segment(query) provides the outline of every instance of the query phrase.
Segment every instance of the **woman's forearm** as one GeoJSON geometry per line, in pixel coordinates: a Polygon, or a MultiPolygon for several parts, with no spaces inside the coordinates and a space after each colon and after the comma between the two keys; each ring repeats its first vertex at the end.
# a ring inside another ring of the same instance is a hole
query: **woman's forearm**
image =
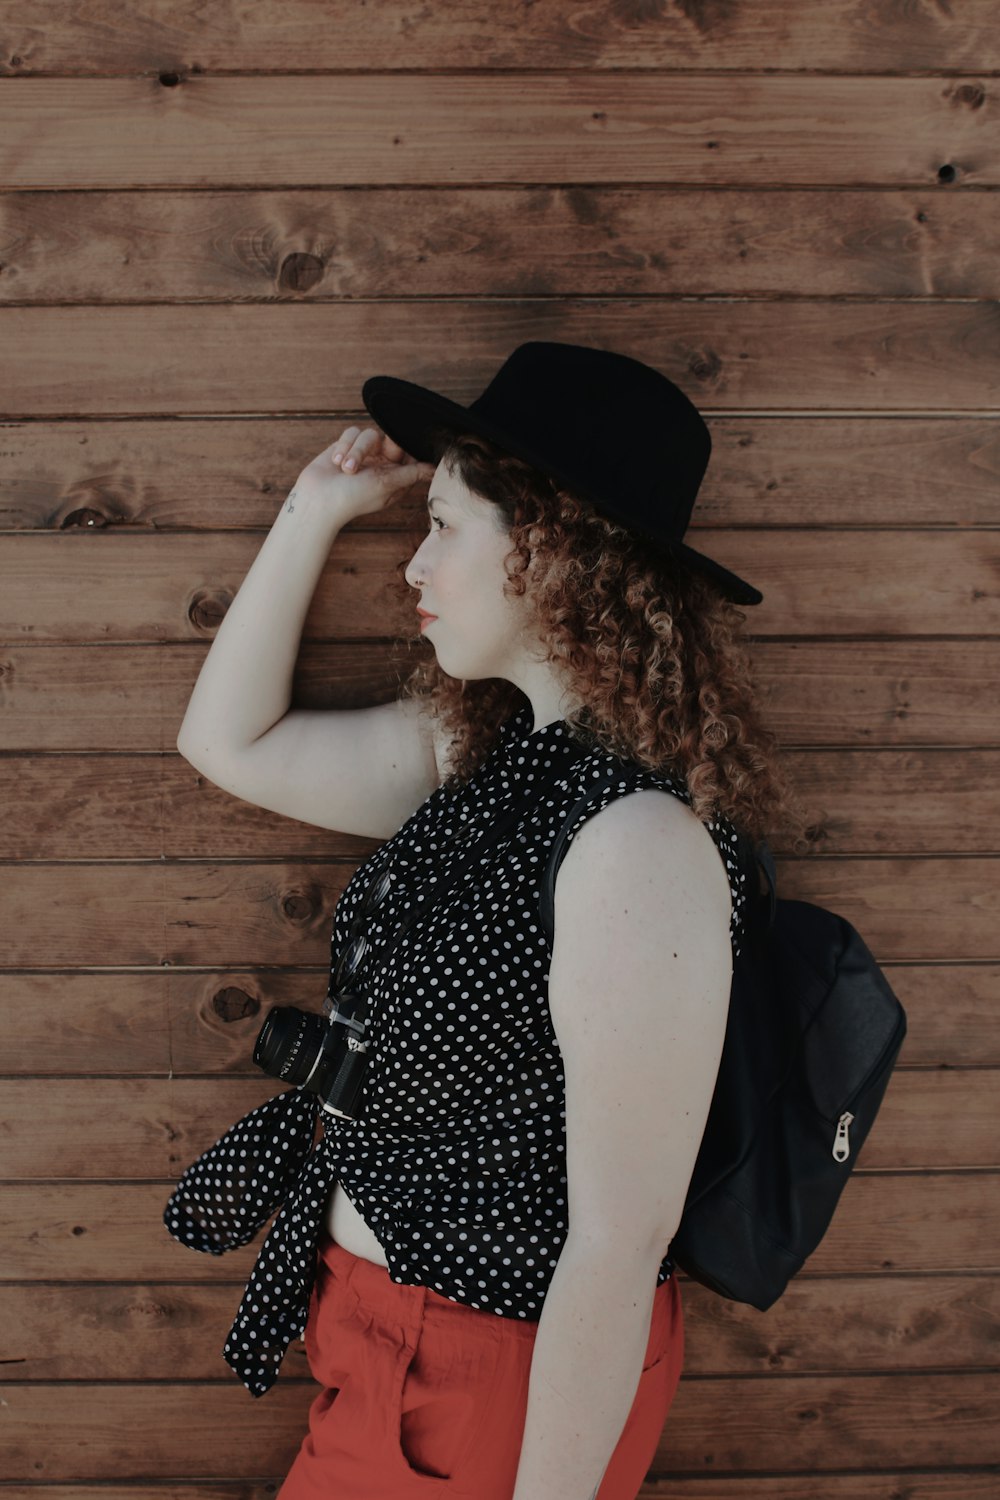
{"type": "Polygon", "coordinates": [[[296,484],[285,501],[217,631],[197,679],[178,734],[178,748],[194,760],[250,744],[283,717],[291,702],[293,675],[306,614],[336,536],[351,517],[309,485],[296,484]]]}
{"type": "Polygon", "coordinates": [[[524,1432],[513,1500],[594,1500],[635,1399],[649,1338],[657,1275],[663,1248],[629,1257],[616,1250],[601,1255],[569,1239],[564,1244],[544,1302],[533,1347],[524,1432]]]}

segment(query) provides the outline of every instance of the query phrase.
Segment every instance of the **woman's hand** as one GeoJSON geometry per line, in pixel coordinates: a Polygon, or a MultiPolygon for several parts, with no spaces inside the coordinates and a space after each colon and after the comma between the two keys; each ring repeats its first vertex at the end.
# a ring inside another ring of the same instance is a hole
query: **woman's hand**
{"type": "Polygon", "coordinates": [[[420,482],[428,483],[435,472],[435,465],[416,461],[376,426],[363,429],[349,425],[338,439],[316,457],[302,470],[296,483],[296,488],[317,491],[342,510],[348,519],[380,510],[420,482]]]}

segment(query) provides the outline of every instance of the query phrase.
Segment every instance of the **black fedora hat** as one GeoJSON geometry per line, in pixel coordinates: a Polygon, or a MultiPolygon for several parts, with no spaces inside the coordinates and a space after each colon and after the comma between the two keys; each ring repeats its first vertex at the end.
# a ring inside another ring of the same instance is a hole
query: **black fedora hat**
{"type": "Polygon", "coordinates": [[[409,455],[421,462],[437,462],[433,429],[480,435],[541,471],[664,554],[675,557],[714,580],[726,598],[745,605],[761,603],[763,594],[736,574],[682,542],[711,452],[711,435],[702,417],[688,397],[662,373],[629,356],[588,346],[535,340],[516,347],[481,394],[467,408],[431,390],[396,377],[379,374],[364,381],[363,404],[380,428],[409,455]]]}

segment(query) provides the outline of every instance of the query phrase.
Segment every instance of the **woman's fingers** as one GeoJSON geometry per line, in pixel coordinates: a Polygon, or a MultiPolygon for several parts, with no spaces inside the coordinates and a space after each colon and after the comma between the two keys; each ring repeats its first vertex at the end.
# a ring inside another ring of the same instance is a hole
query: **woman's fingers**
{"type": "Polygon", "coordinates": [[[363,430],[357,427],[348,427],[330,448],[330,462],[348,472],[355,472],[361,468],[365,459],[369,457],[376,459],[382,457],[391,464],[411,463],[415,461],[404,450],[377,427],[370,427],[363,430]]]}
{"type": "Polygon", "coordinates": [[[349,426],[342,432],[340,436],[328,449],[330,461],[336,465],[341,464],[351,447],[355,439],[360,434],[360,428],[353,426],[349,426]]]}
{"type": "Polygon", "coordinates": [[[342,466],[345,471],[359,469],[367,456],[378,450],[381,445],[382,433],[376,428],[367,428],[357,436],[344,456],[342,466]]]}

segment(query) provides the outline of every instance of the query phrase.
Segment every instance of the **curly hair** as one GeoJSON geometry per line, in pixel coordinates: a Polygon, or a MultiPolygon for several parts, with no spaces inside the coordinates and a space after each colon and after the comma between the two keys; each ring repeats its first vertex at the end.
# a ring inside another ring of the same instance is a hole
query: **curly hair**
{"type": "MultiPolygon", "coordinates": [[[[583,747],[597,746],[646,768],[680,775],[688,787],[693,813],[706,823],[719,812],[755,841],[779,822],[797,847],[806,844],[803,813],[779,760],[777,740],[764,723],[754,694],[744,610],[725,598],[713,582],[676,559],[651,552],[640,540],[532,466],[478,436],[437,430],[434,435],[435,456],[475,494],[498,507],[498,525],[510,535],[511,549],[505,559],[505,593],[526,593],[525,571],[531,563],[531,595],[545,648],[569,696],[583,705],[565,716],[569,732],[583,747]]],[[[519,687],[503,679],[461,680],[444,673],[431,653],[404,674],[395,660],[400,697],[422,700],[449,738],[449,768],[444,785],[454,788],[465,784],[489,753],[503,721],[528,700],[519,687]]],[[[427,645],[418,635],[395,642],[408,654],[427,645]]],[[[405,560],[396,570],[408,601],[412,593],[404,578],[405,560]]]]}

